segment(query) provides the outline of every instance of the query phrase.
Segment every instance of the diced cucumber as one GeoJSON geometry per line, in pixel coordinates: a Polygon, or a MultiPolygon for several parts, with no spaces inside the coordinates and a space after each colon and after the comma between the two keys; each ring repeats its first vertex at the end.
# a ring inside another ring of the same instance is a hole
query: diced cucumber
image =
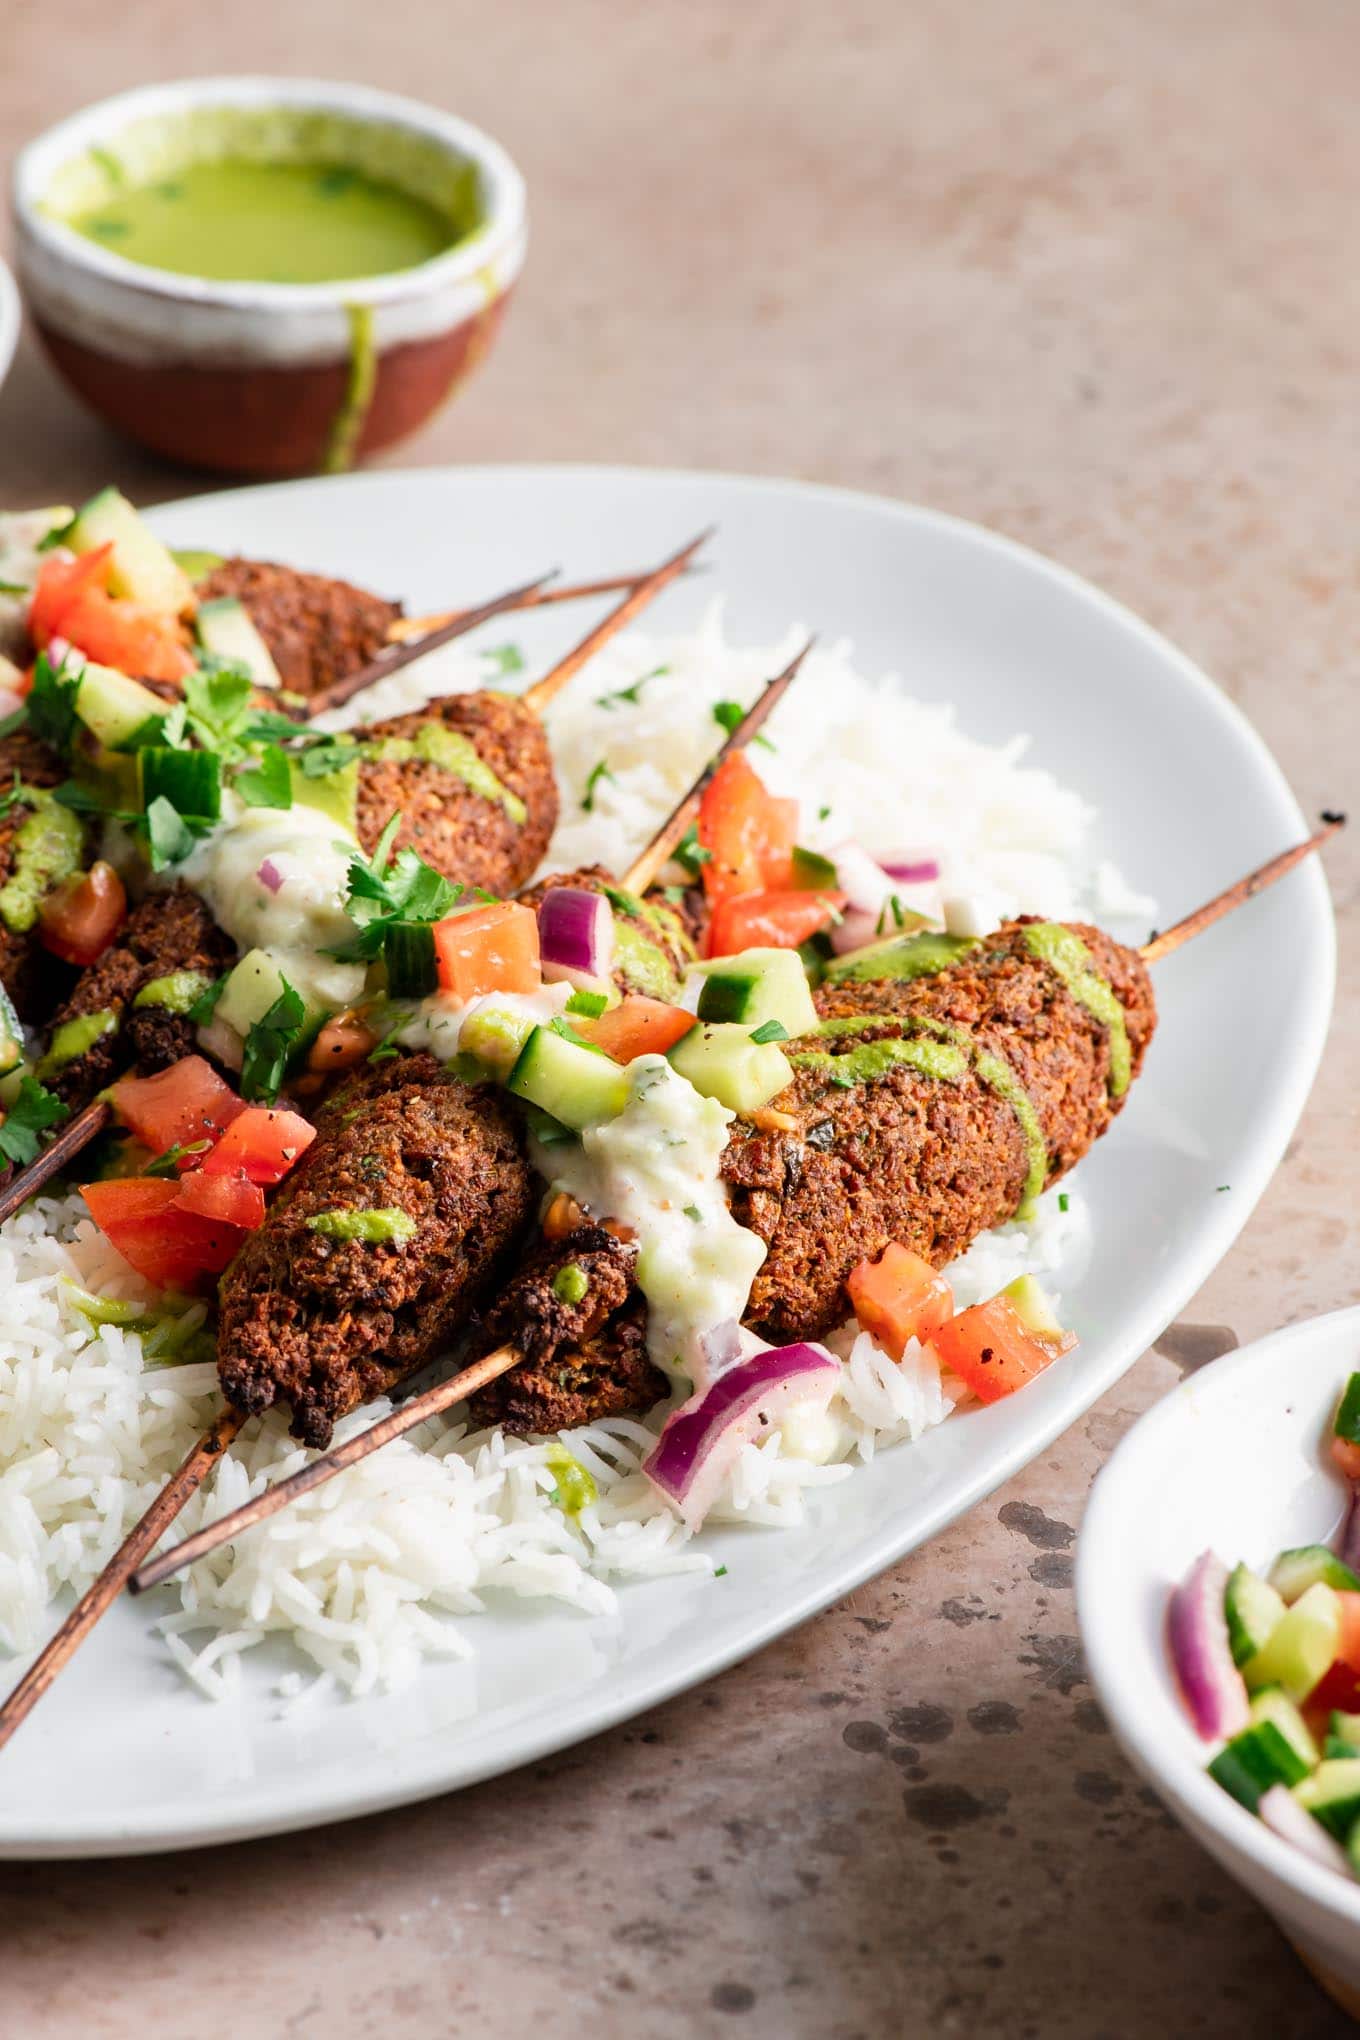
{"type": "Polygon", "coordinates": [[[285,990],[283,973],[266,951],[257,948],[248,951],[231,970],[214,1010],[214,1018],[225,1022],[244,1039],[252,1026],[262,1019],[285,990]]]}
{"type": "Polygon", "coordinates": [[[1321,1582],[1308,1589],[1273,1629],[1264,1646],[1241,1668],[1249,1691],[1257,1691],[1268,1685],[1279,1684],[1293,1701],[1302,1703],[1328,1670],[1336,1656],[1341,1634],[1342,1607],[1334,1590],[1321,1582]]]}
{"type": "Polygon", "coordinates": [[[1296,1786],[1309,1779],[1309,1767],[1273,1721],[1254,1723],[1231,1739],[1207,1767],[1210,1776],[1251,1812],[1255,1812],[1263,1793],[1275,1785],[1296,1786]]]}
{"type": "Polygon", "coordinates": [[[1345,1841],[1360,1822],[1360,1758],[1324,1760],[1312,1774],[1294,1786],[1294,1797],[1340,1840],[1345,1841]]]}
{"type": "Polygon", "coordinates": [[[820,853],[801,847],[794,847],[791,859],[791,879],[793,888],[801,890],[821,890],[836,889],[838,882],[838,871],[834,862],[820,853]]]}
{"type": "Polygon", "coordinates": [[[1276,1558],[1269,1575],[1269,1582],[1289,1606],[1295,1604],[1308,1588],[1320,1582],[1339,1591],[1360,1591],[1360,1578],[1324,1545],[1310,1545],[1285,1551],[1276,1558]]]}
{"type": "Polygon", "coordinates": [[[703,966],[704,978],[697,1011],[701,1022],[738,1023],[755,1028],[776,1020],[792,1038],[814,1030],[818,1020],[803,964],[795,950],[757,947],[703,966]]]}
{"type": "Polygon", "coordinates": [[[1014,1310],[1026,1330],[1037,1339],[1061,1339],[1065,1331],[1046,1292],[1035,1277],[1027,1274],[1016,1278],[1002,1290],[1001,1294],[1014,1310]]]}
{"type": "Polygon", "coordinates": [[[768,1103],[792,1081],[793,1070],[778,1045],[755,1043],[747,1027],[733,1024],[703,1024],[692,1029],[669,1051],[670,1064],[700,1092],[737,1113],[749,1113],[768,1103]]]}
{"type": "Polygon", "coordinates": [[[171,557],[192,584],[197,584],[225,564],[224,557],[216,552],[197,549],[171,549],[171,557]]]}
{"type": "Polygon", "coordinates": [[[1360,1757],[1360,1714],[1349,1713],[1339,1710],[1333,1710],[1329,1719],[1328,1730],[1329,1738],[1348,1745],[1350,1753],[1360,1757]]]}
{"type": "Polygon", "coordinates": [[[1253,1723],[1270,1722],[1291,1746],[1308,1772],[1317,1766],[1321,1754],[1314,1738],[1297,1707],[1279,1687],[1270,1687],[1257,1692],[1250,1704],[1250,1716],[1253,1723]]]}
{"type": "Polygon", "coordinates": [[[895,934],[828,962],[824,973],[826,983],[886,980],[909,981],[945,970],[978,945],[976,938],[929,931],[923,916],[908,914],[907,923],[923,932],[895,934]]]}
{"type": "Polygon", "coordinates": [[[74,700],[75,713],[102,745],[115,752],[152,720],[166,715],[169,704],[145,686],[114,669],[89,662],[83,668],[74,700]]]}
{"type": "Polygon", "coordinates": [[[503,1079],[509,1076],[536,1023],[522,1014],[505,1008],[487,1007],[469,1015],[463,1024],[459,1036],[459,1050],[473,1056],[488,1069],[503,1079]]]}
{"type": "Polygon", "coordinates": [[[507,1081],[507,1088],[515,1095],[535,1105],[562,1124],[579,1131],[617,1116],[629,1097],[629,1080],[626,1070],[605,1055],[569,1040],[549,1027],[535,1026],[517,1057],[507,1081]]]}
{"type": "Polygon", "coordinates": [[[178,615],[191,605],[192,593],[190,581],[167,548],[149,530],[131,504],[116,488],[106,487],[83,507],[66,533],[65,542],[77,553],[89,552],[107,543],[113,544],[109,579],[112,592],[139,601],[158,611],[178,615]]]}
{"type": "Polygon", "coordinates": [[[1239,1564],[1230,1575],[1225,1593],[1225,1612],[1234,1663],[1240,1668],[1261,1650],[1286,1611],[1284,1601],[1273,1587],[1243,1564],[1239,1564]]]}
{"type": "Polygon", "coordinates": [[[195,625],[199,645],[214,655],[239,664],[249,672],[256,687],[277,691],[282,684],[279,672],[265,642],[246,608],[236,597],[222,597],[200,603],[195,625]]]}
{"type": "Polygon", "coordinates": [[[9,996],[2,983],[0,983],[0,1075],[5,1075],[14,1070],[23,1059],[24,1047],[22,1028],[9,996]]]}
{"type": "Polygon", "coordinates": [[[1334,1435],[1348,1442],[1360,1444],[1360,1372],[1350,1374],[1334,1420],[1334,1435]]]}

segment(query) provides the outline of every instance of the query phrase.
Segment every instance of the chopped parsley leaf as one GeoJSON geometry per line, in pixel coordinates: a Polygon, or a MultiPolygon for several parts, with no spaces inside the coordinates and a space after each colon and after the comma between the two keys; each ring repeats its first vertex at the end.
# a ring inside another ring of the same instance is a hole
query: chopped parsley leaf
{"type": "Polygon", "coordinates": [[[241,1075],[241,1094],[249,1101],[272,1105],[276,1101],[291,1056],[301,1040],[306,1024],[306,1008],[301,996],[284,977],[279,995],[262,1018],[251,1026],[246,1038],[241,1075]]]}
{"type": "Polygon", "coordinates": [[[526,661],[521,647],[512,641],[499,646],[486,648],[481,655],[493,668],[498,677],[520,673],[525,669],[526,661]]]}
{"type": "Polygon", "coordinates": [[[771,1018],[753,1030],[751,1036],[752,1043],[763,1044],[790,1039],[788,1031],[779,1020],[771,1018]]]}
{"type": "Polygon", "coordinates": [[[693,1222],[697,1224],[702,1222],[703,1214],[698,1206],[692,1204],[684,1207],[684,1215],[693,1222]]]}
{"type": "Polygon", "coordinates": [[[141,1173],[146,1176],[174,1177],[178,1175],[180,1161],[187,1157],[195,1157],[209,1151],[213,1144],[211,1140],[205,1139],[189,1144],[176,1143],[145,1166],[141,1173]]]}
{"type": "Polygon", "coordinates": [[[292,781],[287,756],[277,744],[268,744],[260,751],[257,763],[252,767],[238,771],[233,782],[235,790],[250,807],[285,810],[292,807],[292,781]]]}
{"type": "MultiPolygon", "coordinates": [[[[725,731],[729,737],[734,734],[747,712],[737,702],[724,700],[714,704],[712,711],[714,719],[725,731]]],[[[753,743],[772,751],[776,748],[764,734],[758,734],[752,739],[753,743]]]]}
{"type": "Polygon", "coordinates": [[[205,1026],[212,1020],[217,1005],[225,990],[230,973],[226,973],[206,988],[189,1008],[186,1017],[193,1026],[205,1026]]]}
{"type": "Polygon", "coordinates": [[[591,770],[586,783],[585,791],[580,804],[583,812],[592,813],[594,809],[597,788],[602,780],[613,780],[614,776],[605,758],[601,758],[591,770]]]}
{"type": "Polygon", "coordinates": [[[33,681],[27,700],[28,720],[35,734],[62,756],[69,756],[79,729],[74,700],[80,686],[81,670],[68,672],[66,659],[54,668],[46,652],[41,652],[36,662],[33,681]]]}
{"type": "Polygon", "coordinates": [[[608,1000],[604,993],[576,989],[571,993],[565,1009],[567,1013],[592,1018],[598,1017],[607,1010],[608,1000]]]}
{"type": "Polygon", "coordinates": [[[1070,1205],[1070,1198],[1067,1192],[1061,1192],[1058,1197],[1058,1207],[1060,1212],[1065,1214],[1069,1211],[1070,1205]]]}
{"type": "Polygon", "coordinates": [[[24,1075],[16,1099],[6,1112],[0,1128],[0,1154],[16,1166],[25,1167],[35,1159],[41,1146],[41,1133],[69,1118],[69,1107],[33,1077],[24,1075]]]}
{"type": "Polygon", "coordinates": [[[606,885],[601,889],[613,909],[618,912],[634,917],[642,917],[644,909],[643,903],[636,895],[622,889],[606,885]]]}
{"type": "Polygon", "coordinates": [[[678,863],[695,879],[700,877],[704,865],[711,861],[712,852],[699,842],[696,829],[692,824],[673,852],[674,861],[678,863]]]}
{"type": "Polygon", "coordinates": [[[818,819],[823,822],[829,817],[832,811],[831,805],[827,804],[820,807],[818,811],[818,819]]]}
{"type": "Polygon", "coordinates": [[[395,926],[430,924],[443,918],[460,900],[465,889],[450,882],[407,847],[393,855],[393,845],[404,820],[399,810],[388,820],[371,859],[353,858],[350,863],[347,911],[357,933],[352,940],[329,953],[344,961],[373,961],[385,948],[388,931],[395,926]]]}
{"type": "Polygon", "coordinates": [[[621,705],[640,705],[641,690],[650,680],[669,674],[670,666],[662,665],[653,669],[628,686],[603,695],[596,698],[595,706],[611,708],[621,705]]]}

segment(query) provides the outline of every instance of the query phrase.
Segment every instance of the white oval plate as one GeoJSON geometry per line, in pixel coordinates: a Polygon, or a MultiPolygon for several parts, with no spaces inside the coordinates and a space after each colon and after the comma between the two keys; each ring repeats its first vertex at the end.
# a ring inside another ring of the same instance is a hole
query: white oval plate
{"type": "Polygon", "coordinates": [[[4,261],[0,259],[0,387],[4,384],[16,353],[21,327],[21,308],[19,294],[11,272],[4,261]]]}
{"type": "MultiPolygon", "coordinates": [[[[1033,1458],[1126,1370],[1185,1304],[1236,1236],[1282,1155],[1318,1065],[1333,994],[1334,938],[1325,878],[1316,863],[1160,968],[1162,1026],[1148,1071],[1114,1135],[1081,1166],[1096,1225],[1090,1264],[1062,1290],[1083,1346],[1009,1404],[965,1416],[825,1492],[797,1532],[714,1532],[727,1577],[626,1585],[617,1620],[510,1602],[475,1620],[476,1663],[432,1666],[402,1694],[280,1716],[267,1688],[285,1660],[256,1664],[239,1706],[214,1707],[187,1691],[150,1637],[148,1609],[118,1606],[0,1762],[0,1856],[104,1854],[213,1843],[362,1814],[482,1779],[598,1732],[742,1658],[924,1542],[1033,1458]]],[[[1030,730],[1036,758],[1102,810],[1100,847],[1174,916],[1306,832],[1281,771],[1242,716],[1183,655],[1108,598],[1050,563],[985,531],[921,509],[800,484],[713,475],[579,468],[494,468],[383,474],[231,492],[159,511],[154,523],[171,543],[289,560],[400,594],[419,610],[464,601],[558,565],[572,578],[644,566],[716,520],[715,575],[672,588],[653,612],[657,631],[689,625],[720,587],[733,639],[771,643],[797,618],[832,638],[850,635],[863,671],[899,670],[914,695],[954,702],[965,730],[988,739],[1030,730]]],[[[535,660],[572,641],[582,619],[554,612],[513,624],[535,660]]]]}

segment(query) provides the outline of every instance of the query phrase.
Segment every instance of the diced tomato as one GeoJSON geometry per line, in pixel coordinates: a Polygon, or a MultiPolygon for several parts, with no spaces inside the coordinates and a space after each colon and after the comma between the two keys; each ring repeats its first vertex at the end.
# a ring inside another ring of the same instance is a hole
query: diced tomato
{"type": "Polygon", "coordinates": [[[238,1174],[213,1173],[201,1169],[188,1172],[179,1180],[175,1211],[192,1213],[209,1221],[251,1230],[262,1224],[265,1214],[265,1193],[259,1185],[238,1174]]]}
{"type": "Polygon", "coordinates": [[[702,867],[704,891],[714,903],[737,895],[788,886],[798,823],[798,802],[770,795],[743,750],[724,760],[703,794],[697,826],[698,841],[711,854],[702,867]]]}
{"type": "Polygon", "coordinates": [[[178,618],[165,615],[133,601],[115,598],[106,587],[112,546],[104,546],[68,562],[55,556],[44,561],[30,606],[29,627],[35,643],[42,647],[59,636],[97,663],[111,666],[133,677],[179,683],[195,669],[178,618]]]}
{"type": "Polygon", "coordinates": [[[845,902],[842,893],[798,890],[760,891],[720,901],[715,907],[708,932],[707,949],[709,956],[731,955],[753,947],[796,948],[826,925],[845,902]]]}
{"type": "Polygon", "coordinates": [[[929,1342],[954,1313],[953,1295],[948,1280],[919,1256],[893,1241],[876,1261],[862,1260],[851,1272],[846,1283],[858,1322],[896,1362],[901,1360],[906,1345],[911,1339],[929,1342]]]}
{"type": "Polygon", "coordinates": [[[180,1207],[181,1184],[170,1179],[144,1178],[90,1184],[81,1193],[101,1230],[135,1270],[160,1288],[192,1292],[223,1271],[243,1243],[247,1233],[241,1228],[180,1207]]]}
{"type": "Polygon", "coordinates": [[[446,918],[433,928],[439,982],[442,988],[464,1001],[489,992],[528,993],[540,989],[541,979],[537,917],[532,908],[515,902],[494,902],[446,918]]]}
{"type": "Polygon", "coordinates": [[[1342,1614],[1340,1637],[1335,1661],[1308,1697],[1308,1712],[1310,1720],[1321,1715],[1324,1728],[1326,1715],[1335,1708],[1348,1713],[1360,1711],[1360,1593],[1342,1591],[1338,1593],[1342,1614]]]}
{"type": "MultiPolygon", "coordinates": [[[[158,1155],[177,1145],[190,1146],[207,1139],[215,1142],[245,1109],[245,1102],[226,1084],[203,1058],[192,1054],[151,1077],[125,1077],[111,1088],[115,1112],[141,1142],[158,1155]]],[[[185,1157],[182,1167],[193,1166],[195,1157],[185,1157]]]]}
{"type": "Polygon", "coordinates": [[[48,896],[39,910],[41,943],[52,954],[83,969],[94,963],[110,945],[127,914],[127,896],[121,879],[111,865],[99,859],[86,872],[73,876],[48,896]]]}
{"type": "Polygon", "coordinates": [[[1360,1480],[1360,1446],[1344,1439],[1334,1436],[1330,1442],[1331,1457],[1338,1468],[1348,1479],[1360,1480]]]}
{"type": "Polygon", "coordinates": [[[301,1115],[287,1110],[248,1106],[235,1117],[210,1152],[202,1160],[200,1172],[206,1175],[238,1176],[254,1185],[273,1185],[280,1181],[315,1138],[316,1129],[301,1115]]]}
{"type": "Polygon", "coordinates": [[[940,1358],[980,1400],[992,1404],[1021,1388],[1077,1342],[1070,1334],[1059,1340],[1039,1340],[1028,1332],[1010,1301],[996,1296],[953,1317],[934,1333],[931,1342],[940,1358]]]}
{"type": "Polygon", "coordinates": [[[696,1024],[695,1015],[668,1003],[639,995],[628,995],[617,1006],[596,1017],[574,1019],[573,1024],[584,1037],[619,1063],[627,1063],[644,1054],[664,1054],[696,1024]]]}

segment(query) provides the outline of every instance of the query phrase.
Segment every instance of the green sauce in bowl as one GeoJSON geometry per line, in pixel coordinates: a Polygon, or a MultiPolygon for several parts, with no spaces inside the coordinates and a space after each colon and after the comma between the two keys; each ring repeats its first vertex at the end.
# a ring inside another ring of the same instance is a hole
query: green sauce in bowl
{"type": "Polygon", "coordinates": [[[445,252],[462,236],[453,222],[426,199],[346,164],[265,161],[231,156],[189,163],[168,178],[112,191],[104,201],[67,218],[67,224],[90,240],[139,265],[212,280],[296,284],[337,282],[411,269],[445,252]]]}

